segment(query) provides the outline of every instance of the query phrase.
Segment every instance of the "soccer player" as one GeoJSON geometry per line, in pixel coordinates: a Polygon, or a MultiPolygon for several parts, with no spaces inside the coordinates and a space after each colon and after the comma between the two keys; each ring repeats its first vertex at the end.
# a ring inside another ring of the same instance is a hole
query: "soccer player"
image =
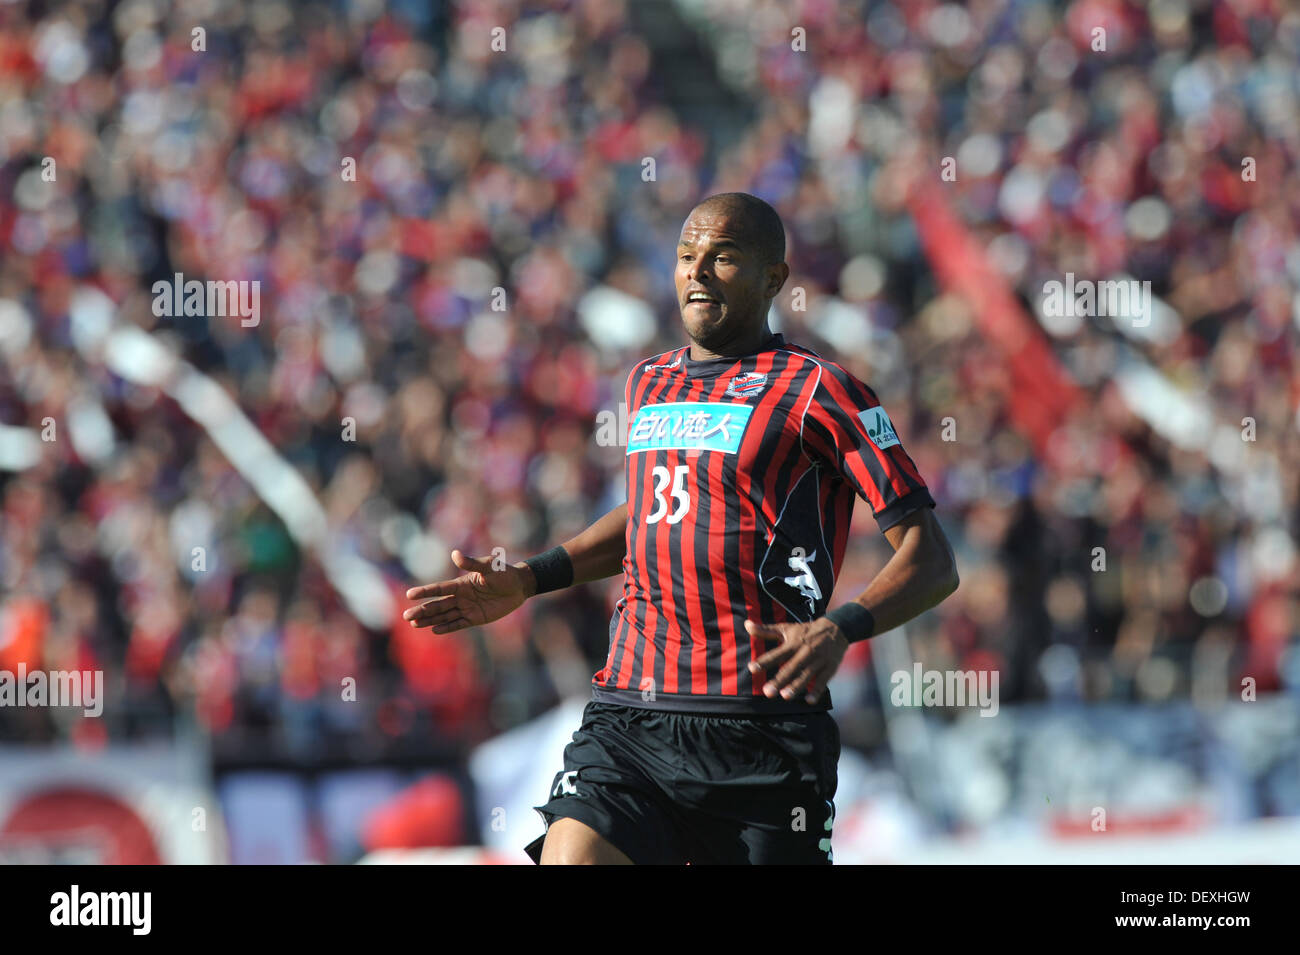
{"type": "Polygon", "coordinates": [[[770,332],[767,311],[788,278],[783,225],[770,205],[746,193],[710,196],[691,212],[680,233],[674,284],[689,345],[636,363],[625,383],[629,428],[625,461],[627,500],[570,541],[502,570],[454,550],[461,577],[408,590],[420,604],[404,612],[410,624],[446,634],[501,618],[531,596],[623,573],[624,591],[611,620],[608,656],[541,814],[548,830],[526,850],[540,864],[828,863],[840,743],[826,687],[851,643],[895,627],[939,603],[959,585],[952,551],[933,513],[934,501],[873,391],[837,364],[770,332]],[[895,554],[862,594],[832,610],[828,607],[846,547],[855,495],[865,498],[895,554]]]}

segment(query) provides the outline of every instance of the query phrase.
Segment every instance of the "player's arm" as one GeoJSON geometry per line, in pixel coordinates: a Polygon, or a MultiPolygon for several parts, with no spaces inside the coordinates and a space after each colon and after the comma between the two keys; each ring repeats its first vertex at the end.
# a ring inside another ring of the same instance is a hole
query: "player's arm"
{"type": "Polygon", "coordinates": [[[866,639],[905,623],[941,602],[958,588],[959,579],[952,549],[932,509],[925,506],[904,516],[884,532],[895,554],[860,595],[812,622],[769,626],[747,620],[747,630],[753,635],[782,642],[750,664],[751,673],[765,667],[769,674],[764,690],[766,696],[790,699],[802,691],[813,703],[838,668],[851,642],[866,639]]]}
{"type": "MultiPolygon", "coordinates": [[[[943,601],[958,588],[959,578],[952,549],[932,509],[924,507],[909,514],[883,533],[895,553],[864,591],[851,601],[870,613],[873,625],[867,636],[887,631],[903,624],[943,601]]],[[[846,638],[863,636],[863,631],[843,633],[846,638]]]]}
{"type": "MultiPolygon", "coordinates": [[[[573,578],[570,586],[601,579],[621,573],[626,550],[626,538],[628,518],[627,503],[620,504],[575,537],[561,545],[573,569],[573,578]]],[[[534,596],[537,592],[537,574],[530,569],[525,575],[527,596],[534,596]]],[[[512,566],[525,569],[531,562],[523,562],[512,566]]]]}
{"type": "Polygon", "coordinates": [[[453,563],[465,573],[455,579],[414,587],[407,591],[407,599],[424,601],[404,612],[403,617],[414,627],[430,627],[436,633],[448,633],[497,620],[518,608],[527,599],[538,594],[615,575],[621,572],[626,549],[627,507],[623,502],[571,540],[529,560],[494,568],[492,558],[472,558],[455,549],[452,553],[453,563]]]}
{"type": "Polygon", "coordinates": [[[824,366],[803,422],[807,448],[819,463],[843,477],[870,506],[895,554],[862,594],[811,622],[769,625],[747,620],[748,633],[780,644],[750,663],[751,672],[767,671],[764,694],[791,699],[802,691],[812,703],[837,669],[850,643],[893,628],[933,607],[955,591],[959,583],[953,552],[932,510],[935,503],[873,391],[837,365],[824,366]]]}

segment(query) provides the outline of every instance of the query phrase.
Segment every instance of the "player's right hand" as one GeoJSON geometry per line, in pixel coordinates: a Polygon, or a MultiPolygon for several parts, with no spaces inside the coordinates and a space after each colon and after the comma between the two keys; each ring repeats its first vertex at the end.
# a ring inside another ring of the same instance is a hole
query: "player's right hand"
{"type": "Polygon", "coordinates": [[[407,599],[425,601],[405,611],[402,616],[415,628],[430,627],[434,633],[445,634],[497,620],[518,608],[529,595],[524,575],[532,572],[526,568],[508,564],[499,570],[494,569],[490,559],[468,557],[458,550],[452,550],[452,562],[466,573],[454,579],[410,588],[406,593],[407,599]]]}

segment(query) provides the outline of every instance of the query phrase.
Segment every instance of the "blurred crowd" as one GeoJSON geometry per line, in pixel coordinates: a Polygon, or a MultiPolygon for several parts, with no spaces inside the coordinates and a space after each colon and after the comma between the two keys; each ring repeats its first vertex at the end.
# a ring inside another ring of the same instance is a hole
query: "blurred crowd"
{"type": "MultiPolygon", "coordinates": [[[[773,329],[840,362],[875,388],[933,493],[962,570],[960,591],[907,630],[926,667],[1000,670],[1002,700],[1162,701],[1235,699],[1246,676],[1262,691],[1300,688],[1300,572],[1294,547],[1300,516],[1300,380],[1294,363],[1300,326],[1300,15],[1271,0],[956,4],[741,0],[303,4],[91,1],[0,4],[0,425],[44,434],[36,459],[0,461],[0,666],[103,667],[119,700],[100,721],[0,710],[0,734],[22,739],[132,735],[190,720],[220,736],[268,735],[293,754],[334,739],[478,741],[584,690],[603,660],[618,579],[538,600],[497,624],[452,638],[360,624],[317,564],[203,431],[169,396],[119,377],[78,340],[77,290],[93,285],[117,304],[115,321],[147,332],[219,384],[320,498],[334,540],[382,570],[400,612],[406,586],[451,575],[450,549],[517,561],[572,536],[622,499],[622,449],[598,438],[598,417],[616,415],[631,364],[684,342],[671,279],[677,230],[693,205],[710,192],[745,190],[771,201],[786,222],[791,279],[772,309],[773,329]],[[1006,373],[968,304],[936,281],[907,202],[923,190],[942,192],[1037,326],[1044,282],[1064,275],[1146,279],[1174,316],[1161,335],[1136,336],[1090,319],[1039,328],[1084,396],[1042,450],[1012,427],[1006,373]],[[1122,361],[1203,400],[1230,437],[1254,421],[1242,469],[1216,466],[1208,447],[1180,447],[1114,378],[1122,361]],[[157,316],[151,288],[174,277],[261,282],[261,318],[157,316]],[[701,97],[738,105],[727,123],[687,123],[701,97]],[[956,181],[941,179],[939,157],[955,157],[956,181]]],[[[852,651],[835,697],[852,743],[882,739],[870,643],[852,651]]],[[[862,501],[838,593],[857,593],[890,556],[862,501]]]]}

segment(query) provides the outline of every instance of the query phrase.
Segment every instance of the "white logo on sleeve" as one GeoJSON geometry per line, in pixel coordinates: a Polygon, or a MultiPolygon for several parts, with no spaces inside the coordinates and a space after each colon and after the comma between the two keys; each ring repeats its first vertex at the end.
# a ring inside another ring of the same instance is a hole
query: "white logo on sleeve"
{"type": "Polygon", "coordinates": [[[878,406],[861,412],[858,415],[872,441],[881,451],[900,443],[892,423],[883,407],[878,406]]]}

